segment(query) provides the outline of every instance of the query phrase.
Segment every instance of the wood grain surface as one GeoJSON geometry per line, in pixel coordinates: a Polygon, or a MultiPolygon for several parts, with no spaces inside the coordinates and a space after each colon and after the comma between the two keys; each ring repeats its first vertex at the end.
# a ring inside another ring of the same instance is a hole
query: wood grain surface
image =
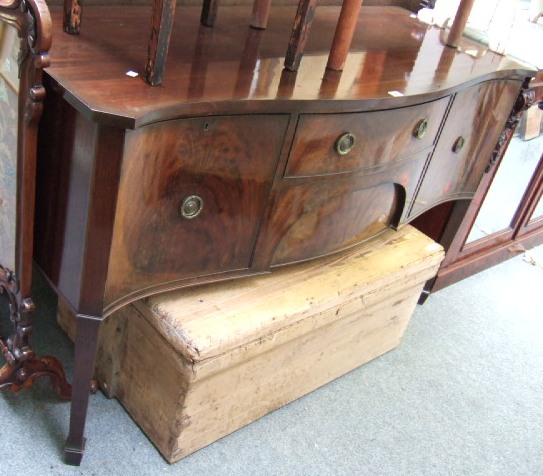
{"type": "Polygon", "coordinates": [[[507,117],[515,102],[518,92],[518,83],[514,81],[488,81],[462,92],[456,95],[438,146],[434,153],[427,172],[428,180],[424,180],[411,213],[412,217],[442,201],[457,199],[469,199],[475,193],[507,117]],[[464,147],[456,153],[454,147],[459,137],[464,139],[464,147]]]}
{"type": "Polygon", "coordinates": [[[262,116],[214,117],[175,121],[164,124],[148,126],[128,134],[125,147],[125,158],[121,175],[108,281],[108,296],[116,296],[168,280],[248,268],[281,148],[288,116],[262,116]],[[198,195],[203,201],[201,213],[193,219],[184,218],[179,211],[185,198],[198,195]]]}
{"type": "Polygon", "coordinates": [[[141,32],[148,20],[148,10],[137,7],[126,9],[90,7],[86,9],[87,28],[76,38],[58,31],[47,83],[51,91],[49,109],[71,120],[67,128],[54,115],[42,123],[43,164],[40,173],[39,228],[45,236],[35,255],[51,280],[76,308],[83,303],[98,316],[138,298],[164,290],[269,271],[270,267],[313,258],[345,249],[389,227],[396,227],[441,201],[470,198],[522,81],[534,71],[506,57],[480,51],[477,57],[448,48],[442,43],[439,30],[417,22],[405,9],[390,7],[363,7],[343,73],[326,70],[326,61],[340,8],[317,7],[314,21],[318,34],[310,36],[299,72],[283,71],[284,42],[288,41],[295,7],[272,7],[267,30],[250,29],[251,8],[225,7],[214,29],[199,25],[199,8],[177,8],[164,84],[156,88],[124,74],[143,61],[141,32]],[[202,213],[189,221],[178,214],[184,200],[194,195],[204,200],[202,213]],[[339,136],[348,132],[357,137],[351,153],[339,157],[334,147],[339,136]],[[428,120],[427,132],[419,139],[413,134],[421,120],[428,120]],[[467,143],[459,154],[451,151],[460,135],[467,143]]]}
{"type": "Polygon", "coordinates": [[[400,109],[375,112],[330,115],[318,114],[304,115],[300,117],[285,175],[294,177],[338,173],[360,170],[368,172],[376,171],[390,163],[413,155],[433,145],[440,130],[450,98],[445,98],[438,101],[400,109]],[[354,148],[346,155],[339,155],[336,149],[336,143],[339,137],[346,132],[352,133],[355,138],[354,148]],[[414,133],[417,125],[422,120],[429,122],[426,132],[420,140],[414,133]]]}
{"type": "MultiPolygon", "coordinates": [[[[409,225],[396,232],[391,230],[348,252],[279,270],[270,275],[208,285],[140,300],[113,313],[102,328],[97,364],[97,373],[107,394],[118,398],[169,462],[175,461],[397,346],[410,319],[424,281],[434,275],[443,255],[443,249],[409,225]]],[[[62,327],[73,335],[73,318],[61,307],[58,319],[62,327]]]]}
{"type": "Polygon", "coordinates": [[[85,27],[77,37],[62,32],[61,11],[53,15],[55,40],[51,52],[52,63],[47,72],[66,89],[66,99],[85,115],[99,121],[130,128],[155,121],[209,113],[209,103],[216,113],[263,112],[284,112],[299,109],[314,112],[372,110],[417,103],[424,94],[429,99],[445,96],[455,89],[485,77],[517,76],[523,80],[530,69],[509,58],[488,52],[476,59],[465,53],[457,53],[440,42],[440,29],[429,27],[410,17],[410,11],[394,7],[362,7],[349,54],[337,86],[331,88],[324,72],[340,7],[317,7],[309,37],[302,62],[288,95],[280,88],[285,54],[295,13],[295,7],[272,7],[268,27],[263,33],[256,62],[258,68],[239,68],[245,57],[246,36],[250,34],[251,7],[230,7],[221,9],[220,20],[214,28],[202,28],[199,23],[200,7],[179,7],[176,11],[163,84],[159,87],[150,87],[139,77],[133,78],[126,75],[129,70],[142,74],[147,52],[147,33],[149,25],[149,8],[91,7],[85,8],[85,27]],[[253,85],[249,90],[235,87],[240,83],[253,85]],[[205,39],[206,53],[202,58],[200,46],[205,39]],[[449,55],[449,61],[439,63],[440,56],[449,55]],[[374,61],[377,51],[382,59],[374,61]],[[200,85],[195,96],[194,84],[200,85]]]}

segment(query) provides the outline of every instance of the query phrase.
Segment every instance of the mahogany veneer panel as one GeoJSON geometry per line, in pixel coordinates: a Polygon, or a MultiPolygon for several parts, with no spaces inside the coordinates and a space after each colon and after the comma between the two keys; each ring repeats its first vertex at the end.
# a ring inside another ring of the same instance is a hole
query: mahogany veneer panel
{"type": "Polygon", "coordinates": [[[319,175],[359,170],[371,173],[391,162],[403,159],[433,145],[441,126],[450,98],[448,97],[435,102],[399,109],[368,113],[327,115],[304,115],[300,117],[285,175],[290,176],[319,175]],[[346,132],[352,133],[355,138],[354,148],[347,154],[338,158],[335,145],[339,137],[346,132]],[[425,134],[420,138],[416,137],[415,130],[421,120],[426,120],[428,124],[425,134]]]}
{"type": "Polygon", "coordinates": [[[142,288],[176,279],[219,272],[249,268],[254,245],[275,171],[289,116],[258,116],[211,117],[175,121],[147,126],[127,134],[124,153],[125,157],[120,178],[118,200],[107,286],[107,300],[142,288]],[[196,195],[204,201],[201,213],[193,219],[184,218],[179,211],[184,199],[196,195]]]}
{"type": "Polygon", "coordinates": [[[491,81],[471,88],[456,95],[438,146],[430,163],[427,174],[432,180],[425,180],[412,211],[411,217],[440,202],[456,199],[471,198],[475,192],[488,163],[480,158],[490,158],[504,124],[504,119],[513,108],[519,84],[515,81],[491,81]],[[461,150],[455,152],[455,145],[459,139],[465,140],[461,150]]]}

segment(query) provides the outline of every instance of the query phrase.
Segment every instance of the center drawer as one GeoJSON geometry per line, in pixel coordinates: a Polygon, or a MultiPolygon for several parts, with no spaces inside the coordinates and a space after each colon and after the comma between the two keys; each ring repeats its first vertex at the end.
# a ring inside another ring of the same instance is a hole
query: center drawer
{"type": "Polygon", "coordinates": [[[377,170],[389,163],[417,153],[434,144],[450,100],[449,96],[435,101],[414,106],[383,111],[339,114],[301,114],[285,173],[285,177],[294,177],[320,175],[367,170],[377,170]]]}

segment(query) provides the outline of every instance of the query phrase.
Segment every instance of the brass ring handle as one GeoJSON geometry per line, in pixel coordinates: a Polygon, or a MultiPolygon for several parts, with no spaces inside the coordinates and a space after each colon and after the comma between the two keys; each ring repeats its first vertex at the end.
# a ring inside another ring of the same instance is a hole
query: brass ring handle
{"type": "Polygon", "coordinates": [[[203,208],[203,199],[196,195],[191,195],[184,199],[180,207],[180,212],[182,217],[186,219],[193,219],[197,217],[201,212],[203,208]]]}
{"type": "Polygon", "coordinates": [[[465,138],[461,136],[457,138],[453,146],[453,152],[458,154],[463,148],[465,144],[465,138]]]}
{"type": "Polygon", "coordinates": [[[341,156],[346,155],[352,151],[355,145],[356,139],[353,133],[348,132],[343,134],[336,140],[335,147],[336,152],[341,156]]]}
{"type": "Polygon", "coordinates": [[[418,139],[422,139],[426,133],[428,128],[428,120],[426,119],[421,119],[417,124],[413,132],[414,137],[418,139]]]}

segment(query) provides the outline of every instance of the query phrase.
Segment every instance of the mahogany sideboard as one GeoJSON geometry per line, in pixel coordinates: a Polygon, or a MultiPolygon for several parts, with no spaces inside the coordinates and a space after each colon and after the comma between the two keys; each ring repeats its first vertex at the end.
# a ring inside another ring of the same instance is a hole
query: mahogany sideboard
{"type": "Polygon", "coordinates": [[[504,125],[527,78],[535,73],[530,67],[471,45],[460,51],[444,46],[440,30],[420,23],[405,10],[395,7],[363,7],[343,72],[327,71],[325,67],[339,7],[318,7],[302,63],[297,72],[283,70],[283,55],[296,9],[287,7],[272,8],[267,31],[249,29],[250,8],[225,7],[213,30],[199,25],[199,7],[178,7],[163,85],[152,87],[129,71],[142,74],[148,16],[147,8],[88,7],[85,11],[85,26],[76,37],[63,34],[61,12],[53,12],[54,41],[44,83],[47,92],[39,139],[35,261],[77,317],[70,432],[65,450],[67,462],[79,465],[84,449],[84,429],[99,323],[116,309],[146,295],[202,283],[242,277],[346,249],[386,229],[398,227],[438,204],[455,200],[470,200],[483,176],[504,125]]]}

